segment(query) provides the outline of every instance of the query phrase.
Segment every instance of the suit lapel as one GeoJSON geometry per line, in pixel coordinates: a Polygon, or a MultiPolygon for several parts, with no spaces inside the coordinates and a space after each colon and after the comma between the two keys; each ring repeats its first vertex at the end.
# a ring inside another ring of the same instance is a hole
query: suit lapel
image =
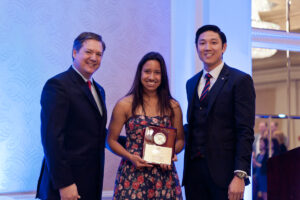
{"type": "MultiPolygon", "coordinates": [[[[94,107],[94,108],[98,110],[99,116],[100,114],[100,113],[96,103],[92,94],[88,87],[88,86],[81,76],[71,67],[70,66],[69,70],[71,74],[72,79],[74,83],[75,84],[76,84],[81,91],[85,94],[89,101],[94,107]]],[[[99,97],[100,99],[100,96],[99,97]]]]}
{"type": "Polygon", "coordinates": [[[227,65],[224,63],[223,69],[221,71],[217,80],[209,92],[209,100],[208,105],[207,114],[209,113],[219,93],[226,82],[229,74],[227,65]]]}
{"type": "Polygon", "coordinates": [[[105,101],[104,101],[105,99],[104,92],[102,88],[98,86],[98,83],[97,82],[93,80],[96,91],[100,101],[100,105],[102,109],[102,115],[105,116],[106,116],[107,111],[106,108],[105,101]]]}

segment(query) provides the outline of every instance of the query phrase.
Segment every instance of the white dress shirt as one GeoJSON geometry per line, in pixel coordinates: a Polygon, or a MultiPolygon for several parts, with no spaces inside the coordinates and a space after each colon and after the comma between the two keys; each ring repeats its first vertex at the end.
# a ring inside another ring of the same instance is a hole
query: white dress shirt
{"type": "Polygon", "coordinates": [[[210,79],[210,86],[209,88],[210,90],[216,81],[224,65],[224,62],[220,63],[219,65],[209,72],[207,72],[203,67],[203,73],[198,85],[198,95],[200,99],[200,97],[203,89],[204,89],[206,81],[205,75],[208,73],[212,76],[210,79]]]}
{"type": "Polygon", "coordinates": [[[99,111],[102,117],[103,112],[102,109],[100,102],[100,100],[96,91],[95,85],[94,85],[92,77],[90,79],[86,79],[72,64],[73,69],[81,76],[86,83],[87,83],[88,80],[92,81],[91,82],[91,91],[95,101],[97,105],[99,111]]]}

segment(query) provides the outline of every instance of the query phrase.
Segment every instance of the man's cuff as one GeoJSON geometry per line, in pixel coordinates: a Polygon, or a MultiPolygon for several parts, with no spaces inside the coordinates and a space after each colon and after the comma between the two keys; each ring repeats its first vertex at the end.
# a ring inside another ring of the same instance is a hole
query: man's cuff
{"type": "Polygon", "coordinates": [[[234,174],[238,173],[242,173],[246,175],[245,178],[249,178],[248,174],[244,171],[242,170],[236,170],[235,169],[234,174]]]}

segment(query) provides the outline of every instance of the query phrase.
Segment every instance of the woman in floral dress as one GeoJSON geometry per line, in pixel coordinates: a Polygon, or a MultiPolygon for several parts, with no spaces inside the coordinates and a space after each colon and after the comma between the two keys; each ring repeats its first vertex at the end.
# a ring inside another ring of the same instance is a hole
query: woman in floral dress
{"type": "MultiPolygon", "coordinates": [[[[175,153],[178,153],[184,148],[184,138],[182,120],[182,113],[179,103],[173,99],[170,93],[165,62],[162,56],[158,53],[154,52],[150,52],[143,57],[139,63],[133,84],[128,94],[115,105],[109,127],[109,131],[107,140],[110,147],[114,152],[123,158],[120,164],[116,177],[114,193],[114,199],[173,199],[177,200],[182,199],[182,194],[179,180],[174,163],[170,165],[151,165],[142,159],[143,133],[144,128],[150,125],[166,127],[173,127],[177,129],[177,134],[175,146],[175,153]],[[117,141],[123,126],[125,125],[127,139],[125,148],[120,145],[117,141]]],[[[176,162],[177,158],[175,154],[172,160],[176,162]]]]}

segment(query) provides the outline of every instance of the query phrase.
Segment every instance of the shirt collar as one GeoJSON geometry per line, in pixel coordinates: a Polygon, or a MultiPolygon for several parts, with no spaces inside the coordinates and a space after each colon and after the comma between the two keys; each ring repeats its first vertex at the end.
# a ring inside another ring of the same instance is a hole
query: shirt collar
{"type": "Polygon", "coordinates": [[[204,78],[207,73],[208,73],[213,77],[211,78],[217,79],[224,65],[224,64],[223,60],[219,65],[209,72],[206,71],[204,67],[203,68],[203,76],[204,78]]]}
{"type": "Polygon", "coordinates": [[[92,77],[89,79],[87,79],[75,68],[72,64],[72,68],[82,77],[85,82],[88,82],[86,81],[90,80],[93,85],[92,77]]]}

